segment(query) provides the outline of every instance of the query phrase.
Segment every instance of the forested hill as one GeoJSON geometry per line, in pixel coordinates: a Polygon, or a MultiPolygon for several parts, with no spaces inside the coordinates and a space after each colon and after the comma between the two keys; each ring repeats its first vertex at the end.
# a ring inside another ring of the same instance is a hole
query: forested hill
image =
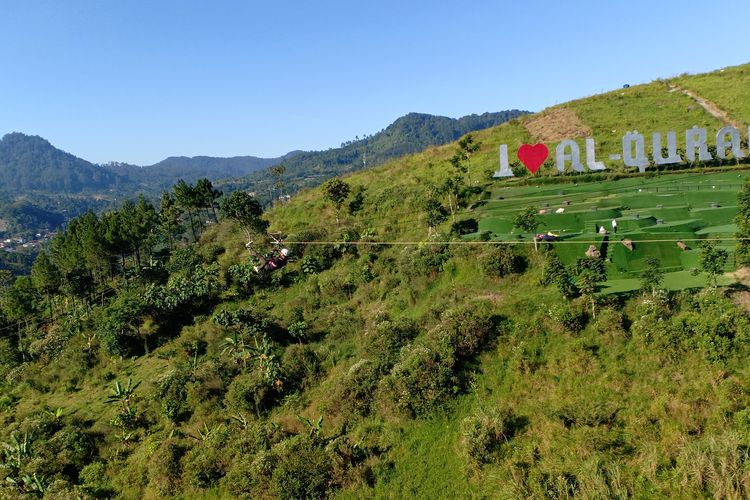
{"type": "MultiPolygon", "coordinates": [[[[515,109],[492,113],[474,114],[456,119],[420,113],[410,113],[400,118],[380,132],[360,139],[343,143],[341,147],[324,151],[303,152],[287,158],[281,163],[285,170],[284,177],[286,192],[294,192],[304,187],[316,186],[331,177],[377,165],[394,158],[421,151],[430,146],[446,144],[457,139],[466,133],[492,127],[529,113],[515,109]]],[[[243,189],[257,192],[259,197],[266,197],[277,181],[268,170],[256,172],[245,178],[227,182],[225,190],[243,189]]]]}
{"type": "Polygon", "coordinates": [[[31,136],[20,133],[9,133],[0,140],[0,186],[7,190],[24,192],[35,190],[72,193],[87,190],[105,190],[115,188],[126,188],[129,181],[125,178],[73,155],[56,148],[46,140],[38,136],[31,136]]]}
{"type": "Polygon", "coordinates": [[[53,194],[87,192],[112,193],[118,196],[131,196],[139,192],[158,192],[173,185],[179,178],[191,183],[203,177],[213,181],[248,176],[242,181],[225,183],[225,188],[257,186],[259,191],[266,192],[274,181],[267,169],[283,163],[289,177],[290,189],[313,185],[339,174],[378,164],[390,159],[422,150],[428,146],[448,143],[469,132],[494,126],[527,112],[512,110],[464,117],[459,119],[413,113],[400,118],[379,133],[358,140],[345,143],[339,148],[316,152],[293,151],[280,157],[262,158],[253,156],[221,157],[199,156],[193,157],[173,156],[147,167],[115,162],[99,166],[58,149],[43,138],[15,132],[5,135],[0,142],[0,186],[7,191],[41,191],[53,194]]]}
{"type": "Polygon", "coordinates": [[[106,169],[118,175],[124,176],[142,185],[162,189],[171,187],[179,178],[189,182],[193,182],[205,177],[214,180],[225,178],[244,176],[256,171],[276,165],[300,152],[294,151],[280,157],[264,158],[252,156],[222,157],[200,156],[191,157],[179,156],[169,157],[155,164],[143,167],[115,162],[105,165],[106,169]]]}

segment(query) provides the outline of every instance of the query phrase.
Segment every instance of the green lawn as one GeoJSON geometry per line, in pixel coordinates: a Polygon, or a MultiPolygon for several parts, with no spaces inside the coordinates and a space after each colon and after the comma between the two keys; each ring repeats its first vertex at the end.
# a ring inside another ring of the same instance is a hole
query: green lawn
{"type": "MultiPolygon", "coordinates": [[[[546,186],[504,186],[494,189],[487,203],[472,214],[478,221],[479,232],[489,231],[493,240],[532,242],[531,234],[521,235],[519,230],[513,227],[513,217],[522,208],[533,206],[540,210],[538,232],[552,231],[561,236],[562,241],[554,247],[564,264],[571,264],[584,254],[592,242],[602,250],[602,238],[596,231],[602,226],[611,232],[611,219],[618,219],[618,232],[610,235],[607,253],[609,281],[605,293],[633,290],[639,287],[638,273],[644,269],[648,257],[658,257],[667,276],[666,285],[670,290],[705,286],[704,278],[689,273],[699,265],[698,243],[701,238],[732,238],[736,230],[733,220],[737,210],[736,203],[738,190],[750,171],[730,171],[706,174],[680,174],[626,179],[615,181],[546,186]],[[636,244],[632,252],[619,242],[628,238],[636,244]],[[677,246],[677,240],[685,242],[691,250],[685,253],[677,246]],[[554,213],[560,208],[564,208],[564,213],[554,213]]],[[[731,262],[735,242],[727,241],[719,245],[729,250],[731,262]]],[[[727,265],[727,271],[733,270],[733,266],[727,265]]],[[[466,238],[479,237],[476,233],[466,238]]]]}

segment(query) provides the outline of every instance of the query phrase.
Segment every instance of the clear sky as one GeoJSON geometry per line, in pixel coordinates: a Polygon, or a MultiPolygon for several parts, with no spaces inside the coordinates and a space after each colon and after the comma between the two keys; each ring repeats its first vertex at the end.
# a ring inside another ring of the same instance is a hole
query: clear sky
{"type": "Polygon", "coordinates": [[[750,14],[749,1],[536,1],[321,1],[57,0],[0,0],[0,135],[13,131],[43,136],[62,149],[94,162],[119,161],[148,165],[171,155],[277,156],[295,149],[327,149],[355,137],[379,131],[398,117],[412,111],[452,116],[515,108],[537,111],[553,104],[631,84],[687,72],[696,73],[750,61],[750,39],[746,27],[750,14]]]}

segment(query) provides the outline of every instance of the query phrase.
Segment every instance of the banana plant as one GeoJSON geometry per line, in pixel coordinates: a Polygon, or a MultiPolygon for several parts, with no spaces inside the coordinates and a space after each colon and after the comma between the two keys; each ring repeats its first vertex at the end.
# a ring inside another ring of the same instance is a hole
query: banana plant
{"type": "Polygon", "coordinates": [[[209,428],[205,422],[203,428],[204,429],[199,429],[197,437],[187,433],[187,436],[200,441],[204,442],[217,432],[223,428],[223,424],[219,424],[209,428]]]}
{"type": "Polygon", "coordinates": [[[60,407],[59,407],[54,410],[46,410],[45,412],[49,415],[53,417],[56,421],[58,421],[63,417],[64,413],[64,409],[60,407]]]}
{"type": "Polygon", "coordinates": [[[5,455],[2,468],[8,468],[16,470],[16,471],[20,469],[24,458],[30,456],[31,443],[33,436],[26,432],[24,433],[23,440],[19,440],[15,432],[11,434],[10,443],[2,443],[5,455]]]}
{"type": "Polygon", "coordinates": [[[244,337],[236,333],[231,337],[226,337],[221,345],[223,348],[221,352],[221,356],[228,355],[234,359],[236,363],[243,365],[243,368],[247,368],[247,363],[250,356],[250,352],[244,340],[244,337]]]}
{"type": "Polygon", "coordinates": [[[311,438],[316,439],[320,438],[322,436],[323,424],[323,414],[317,420],[313,421],[301,415],[297,415],[297,418],[302,422],[307,425],[309,434],[311,438]]]}
{"type": "Polygon", "coordinates": [[[35,472],[31,476],[25,475],[19,479],[15,479],[10,477],[6,478],[7,482],[15,486],[24,493],[29,493],[42,498],[47,489],[47,478],[44,476],[38,476],[35,472]]]}
{"type": "Polygon", "coordinates": [[[256,360],[266,382],[280,388],[282,384],[280,377],[281,368],[275,354],[273,352],[273,345],[264,334],[260,342],[255,337],[255,347],[251,347],[249,350],[251,357],[256,360]]]}
{"type": "Polygon", "coordinates": [[[126,411],[130,409],[130,404],[132,399],[135,395],[135,389],[140,385],[140,381],[134,384],[132,383],[132,379],[128,377],[128,381],[126,386],[120,384],[119,381],[116,381],[111,395],[107,398],[106,403],[120,403],[122,410],[126,411]]]}
{"type": "Polygon", "coordinates": [[[249,425],[249,421],[245,415],[241,414],[236,414],[238,415],[231,415],[230,418],[238,423],[242,429],[246,431],[247,430],[249,425]]]}

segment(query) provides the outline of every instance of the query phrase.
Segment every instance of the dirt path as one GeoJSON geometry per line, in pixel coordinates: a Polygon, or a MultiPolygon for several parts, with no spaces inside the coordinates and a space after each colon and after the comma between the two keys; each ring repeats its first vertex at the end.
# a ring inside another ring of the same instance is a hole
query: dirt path
{"type": "Polygon", "coordinates": [[[726,125],[731,125],[739,130],[743,129],[745,125],[741,122],[730,117],[729,114],[720,108],[714,103],[703,97],[693,91],[679,87],[673,84],[669,84],[670,92],[678,91],[691,98],[699,105],[710,114],[721,121],[726,125]]]}

